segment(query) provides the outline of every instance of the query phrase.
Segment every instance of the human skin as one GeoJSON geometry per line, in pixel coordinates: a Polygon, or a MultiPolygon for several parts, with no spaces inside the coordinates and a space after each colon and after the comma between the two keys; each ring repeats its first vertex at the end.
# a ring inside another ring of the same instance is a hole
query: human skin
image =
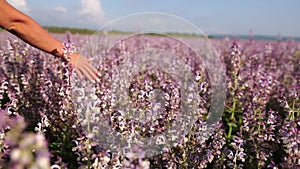
{"type": "MultiPolygon", "coordinates": [[[[63,50],[64,46],[63,46],[62,42],[56,39],[52,36],[30,17],[17,10],[4,0],[0,0],[0,27],[10,32],[29,44],[43,51],[63,59],[65,62],[66,60],[63,50]]],[[[90,81],[94,83],[99,80],[100,73],[92,66],[87,58],[83,56],[78,53],[75,53],[69,56],[70,61],[69,64],[74,68],[76,73],[81,80],[84,76],[90,81]]]]}

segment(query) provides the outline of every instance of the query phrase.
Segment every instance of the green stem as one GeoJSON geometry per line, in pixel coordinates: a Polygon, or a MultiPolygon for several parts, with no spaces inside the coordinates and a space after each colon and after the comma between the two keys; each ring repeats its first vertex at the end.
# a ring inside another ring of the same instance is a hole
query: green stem
{"type": "Polygon", "coordinates": [[[233,103],[231,111],[231,115],[230,119],[233,120],[234,120],[235,114],[236,104],[236,100],[234,96],[233,101],[233,103]]]}
{"type": "MultiPolygon", "coordinates": [[[[87,145],[87,152],[89,156],[87,157],[89,158],[88,161],[88,168],[90,169],[92,164],[91,163],[90,154],[91,152],[90,147],[91,141],[89,137],[88,136],[87,145]]],[[[90,128],[90,110],[87,111],[88,121],[88,127],[87,125],[88,134],[90,134],[91,133],[90,128]]]]}
{"type": "Polygon", "coordinates": [[[230,124],[229,126],[229,130],[227,135],[227,139],[231,139],[232,130],[232,126],[230,124]]]}
{"type": "MultiPolygon", "coordinates": [[[[236,99],[233,95],[233,102],[231,110],[230,108],[230,113],[231,115],[230,120],[231,122],[235,122],[235,115],[236,103],[236,99]]],[[[227,135],[227,139],[231,139],[232,132],[233,128],[233,127],[230,123],[229,128],[229,130],[227,135]]]]}
{"type": "MultiPolygon", "coordinates": [[[[185,153],[186,155],[183,159],[183,164],[186,164],[187,160],[188,156],[187,158],[187,155],[189,151],[189,147],[187,146],[186,145],[185,153]]],[[[188,134],[188,138],[187,143],[189,143],[191,138],[191,129],[190,132],[188,134]]]]}
{"type": "Polygon", "coordinates": [[[291,116],[291,121],[294,121],[295,119],[295,100],[294,98],[292,105],[292,109],[290,110],[291,116]]]}

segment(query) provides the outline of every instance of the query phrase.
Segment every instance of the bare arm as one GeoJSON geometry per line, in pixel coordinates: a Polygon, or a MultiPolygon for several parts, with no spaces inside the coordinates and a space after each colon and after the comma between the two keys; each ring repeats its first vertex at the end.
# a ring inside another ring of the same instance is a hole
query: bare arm
{"type": "MultiPolygon", "coordinates": [[[[63,57],[63,47],[62,42],[59,41],[52,36],[37,23],[33,19],[17,10],[6,2],[5,0],[0,0],[0,26],[23,40],[33,46],[37,48],[53,55],[57,57],[63,57]]],[[[76,53],[70,57],[71,61],[70,62],[76,69],[77,75],[82,79],[83,75],[87,77],[90,81],[98,81],[98,71],[90,64],[88,59],[82,56],[76,53]]]]}

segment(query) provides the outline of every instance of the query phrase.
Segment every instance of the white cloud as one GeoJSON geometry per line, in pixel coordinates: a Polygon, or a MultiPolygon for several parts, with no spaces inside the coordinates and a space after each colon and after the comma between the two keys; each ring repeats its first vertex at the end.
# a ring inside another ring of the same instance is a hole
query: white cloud
{"type": "Polygon", "coordinates": [[[63,7],[59,6],[57,7],[55,7],[54,10],[59,12],[66,13],[67,11],[67,9],[63,7]]]}
{"type": "MultiPolygon", "coordinates": [[[[47,26],[55,26],[74,27],[85,28],[98,29],[103,26],[106,21],[105,15],[101,5],[102,0],[81,0],[75,3],[60,5],[57,3],[55,3],[59,5],[49,7],[49,5],[32,6],[30,10],[30,16],[38,22],[39,24],[47,26]]],[[[28,2],[30,1],[24,0],[28,2]]],[[[19,0],[14,0],[17,1],[19,0]]]]}
{"type": "Polygon", "coordinates": [[[29,12],[30,9],[29,9],[27,5],[26,0],[8,0],[8,4],[9,3],[16,8],[21,11],[25,12],[29,12]]]}
{"type": "Polygon", "coordinates": [[[96,24],[101,24],[99,23],[103,22],[104,16],[104,12],[102,8],[101,1],[99,0],[81,0],[81,8],[80,15],[85,16],[89,22],[92,22],[96,24]]]}

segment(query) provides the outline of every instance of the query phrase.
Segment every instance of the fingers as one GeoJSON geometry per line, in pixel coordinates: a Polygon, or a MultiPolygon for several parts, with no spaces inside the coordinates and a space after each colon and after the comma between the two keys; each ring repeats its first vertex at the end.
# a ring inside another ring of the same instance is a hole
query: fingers
{"type": "Polygon", "coordinates": [[[88,62],[84,62],[83,65],[84,72],[86,77],[91,81],[92,80],[94,82],[98,82],[100,81],[99,76],[100,74],[95,67],[94,67],[88,62]]]}
{"type": "Polygon", "coordinates": [[[81,70],[80,72],[78,69],[75,69],[75,71],[80,80],[84,79],[83,78],[83,74],[82,76],[81,70]]]}
{"type": "Polygon", "coordinates": [[[91,72],[95,75],[96,75],[96,79],[97,78],[101,75],[100,74],[97,69],[90,64],[90,62],[87,62],[88,66],[87,64],[87,68],[89,68],[91,72]]]}
{"type": "Polygon", "coordinates": [[[93,83],[98,82],[100,81],[99,76],[100,78],[100,74],[96,68],[91,65],[89,59],[86,58],[80,55],[78,55],[76,59],[76,60],[73,61],[73,65],[75,62],[76,73],[79,77],[81,81],[82,80],[84,75],[89,81],[91,81],[93,83]]]}
{"type": "Polygon", "coordinates": [[[93,83],[95,83],[95,79],[92,74],[93,73],[90,73],[87,69],[83,67],[81,70],[81,71],[87,79],[93,83]]]}

